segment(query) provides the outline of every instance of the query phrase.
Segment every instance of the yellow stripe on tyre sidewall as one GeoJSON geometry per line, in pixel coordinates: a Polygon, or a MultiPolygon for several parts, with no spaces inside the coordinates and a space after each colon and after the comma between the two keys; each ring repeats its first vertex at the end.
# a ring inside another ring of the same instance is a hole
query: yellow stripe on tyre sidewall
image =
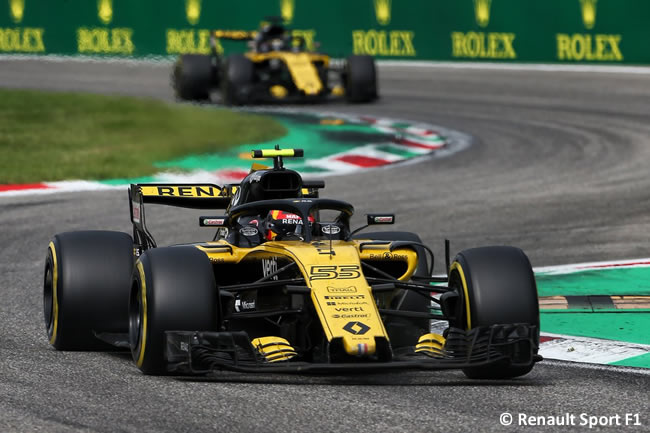
{"type": "Polygon", "coordinates": [[[50,337],[49,343],[54,345],[56,341],[58,328],[58,314],[59,310],[58,301],[57,287],[58,283],[58,272],[57,257],[54,242],[50,242],[48,247],[51,252],[53,262],[52,277],[53,304],[52,309],[53,323],[53,327],[52,333],[50,337]]]}
{"type": "Polygon", "coordinates": [[[471,330],[471,313],[470,302],[468,294],[468,288],[466,279],[464,271],[460,263],[455,261],[451,266],[450,271],[456,270],[459,274],[461,279],[462,287],[463,285],[464,300],[466,308],[467,330],[471,330]]]}
{"type": "Polygon", "coordinates": [[[136,265],[140,276],[141,292],[142,314],[142,322],[141,339],[140,348],[137,361],[136,362],[137,367],[141,367],[143,363],[144,359],[147,335],[147,311],[146,288],[145,272],[143,267],[142,262],[138,261],[136,265]]]}

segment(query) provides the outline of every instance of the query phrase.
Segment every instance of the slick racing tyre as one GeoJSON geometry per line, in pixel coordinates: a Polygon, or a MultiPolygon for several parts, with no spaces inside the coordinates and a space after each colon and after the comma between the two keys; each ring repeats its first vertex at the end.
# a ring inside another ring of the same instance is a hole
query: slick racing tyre
{"type": "Polygon", "coordinates": [[[80,231],[57,234],[48,247],[44,276],[44,315],[49,341],[57,350],[108,350],[112,347],[96,338],[97,333],[125,333],[128,328],[128,302],[133,264],[133,242],[131,237],[126,233],[107,231],[80,231]]]}
{"type": "Polygon", "coordinates": [[[355,103],[359,103],[370,102],[378,98],[377,87],[377,80],[375,63],[373,57],[362,55],[354,55],[347,58],[345,72],[345,89],[348,102],[355,103]]]}
{"type": "Polygon", "coordinates": [[[186,54],[180,57],[174,66],[172,79],[174,88],[177,96],[180,100],[193,101],[199,101],[208,100],[211,86],[213,85],[213,75],[212,58],[208,55],[186,54]]]}
{"type": "Polygon", "coordinates": [[[225,63],[223,77],[221,81],[222,85],[222,96],[224,104],[229,105],[240,105],[249,102],[249,95],[254,77],[254,66],[253,62],[242,54],[236,54],[228,57],[225,63]]]}
{"type": "MultiPolygon", "coordinates": [[[[456,289],[462,300],[458,316],[460,323],[450,324],[456,327],[467,330],[481,326],[489,326],[497,324],[525,324],[537,326],[537,330],[533,347],[535,355],[539,344],[539,309],[536,283],[530,262],[522,250],[513,247],[493,246],[465,250],[457,255],[451,266],[448,287],[456,289]]],[[[508,363],[483,367],[475,367],[463,369],[467,377],[482,379],[497,379],[512,378],[526,374],[533,368],[533,361],[528,366],[512,366],[508,363]]]]}
{"type": "Polygon", "coordinates": [[[166,342],[165,331],[218,331],[219,300],[211,264],[207,256],[195,247],[187,246],[159,248],[148,250],[139,258],[134,269],[129,304],[129,338],[133,358],[138,368],[145,374],[163,374],[167,373],[165,356],[166,342]]]}
{"type": "MultiPolygon", "coordinates": [[[[385,321],[385,325],[393,348],[406,347],[410,347],[415,346],[420,336],[430,332],[431,323],[429,319],[412,319],[400,317],[394,317],[388,316],[385,321]]],[[[400,290],[398,294],[394,298],[391,307],[397,310],[424,313],[431,313],[431,308],[430,301],[414,292],[409,290],[400,290]]],[[[422,243],[421,239],[417,234],[409,232],[370,232],[357,234],[354,238],[363,239],[401,241],[410,241],[422,243]]],[[[421,247],[415,247],[418,254],[418,266],[414,275],[421,276],[428,276],[428,264],[425,250],[421,247]]]]}

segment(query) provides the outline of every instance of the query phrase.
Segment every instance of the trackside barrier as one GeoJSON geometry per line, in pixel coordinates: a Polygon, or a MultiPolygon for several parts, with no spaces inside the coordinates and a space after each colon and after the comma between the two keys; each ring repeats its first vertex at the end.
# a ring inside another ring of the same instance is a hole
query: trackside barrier
{"type": "MultiPolygon", "coordinates": [[[[0,6],[0,54],[38,54],[135,57],[166,57],[186,53],[205,53],[209,51],[209,30],[214,29],[254,30],[265,16],[282,16],[289,27],[305,38],[308,46],[315,47],[316,40],[322,43],[320,49],[334,56],[369,54],[379,58],[409,60],[565,63],[650,64],[650,24],[650,0],[295,0],[3,0],[0,6]]],[[[244,50],[245,44],[235,42],[221,42],[220,48],[229,51],[244,50]]]]}

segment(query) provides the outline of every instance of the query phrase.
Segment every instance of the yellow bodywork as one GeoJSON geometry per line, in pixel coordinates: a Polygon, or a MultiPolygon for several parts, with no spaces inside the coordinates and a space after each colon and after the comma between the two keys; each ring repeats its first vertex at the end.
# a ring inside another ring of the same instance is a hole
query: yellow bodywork
{"type": "Polygon", "coordinates": [[[272,59],[280,59],[287,65],[294,83],[298,89],[302,91],[307,95],[318,95],[323,89],[323,85],[313,62],[321,60],[326,68],[329,63],[329,56],[302,52],[297,53],[280,51],[265,53],[246,53],[245,55],[252,61],[256,63],[272,59]]]}
{"type": "Polygon", "coordinates": [[[406,263],[406,270],[399,280],[409,280],[417,265],[417,253],[409,248],[399,248],[389,252],[388,245],[374,246],[361,252],[359,248],[361,241],[344,241],[336,240],[331,242],[271,241],[252,248],[223,248],[231,245],[223,241],[210,242],[196,247],[203,251],[213,263],[238,263],[245,260],[279,257],[284,257],[296,263],[307,285],[311,290],[312,301],[328,341],[341,338],[345,352],[350,355],[362,356],[375,354],[377,337],[389,340],[370,287],[364,276],[360,260],[382,260],[401,261],[406,263]]]}
{"type": "Polygon", "coordinates": [[[429,333],[421,336],[418,341],[417,345],[415,347],[415,353],[421,353],[433,357],[441,356],[443,353],[443,348],[445,344],[446,340],[442,335],[433,333],[429,333]]]}
{"type": "Polygon", "coordinates": [[[279,337],[270,336],[266,337],[262,337],[251,340],[251,343],[256,350],[269,362],[276,362],[289,360],[297,355],[297,353],[293,347],[289,343],[286,339],[279,337]]]}

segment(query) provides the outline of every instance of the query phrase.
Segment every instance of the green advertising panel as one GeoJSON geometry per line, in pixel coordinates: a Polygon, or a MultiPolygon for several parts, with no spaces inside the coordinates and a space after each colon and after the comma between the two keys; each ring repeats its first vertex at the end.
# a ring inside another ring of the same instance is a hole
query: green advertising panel
{"type": "MultiPolygon", "coordinates": [[[[367,54],[386,59],[447,61],[490,61],[563,63],[650,64],[650,50],[647,43],[650,39],[650,1],[646,0],[363,0],[236,0],[0,0],[0,54],[39,54],[141,57],[175,56],[182,53],[208,53],[210,30],[255,30],[267,16],[281,16],[294,33],[304,36],[308,46],[338,57],[354,54],[367,54]]],[[[244,42],[221,42],[219,48],[228,52],[246,49],[244,42]]]]}

